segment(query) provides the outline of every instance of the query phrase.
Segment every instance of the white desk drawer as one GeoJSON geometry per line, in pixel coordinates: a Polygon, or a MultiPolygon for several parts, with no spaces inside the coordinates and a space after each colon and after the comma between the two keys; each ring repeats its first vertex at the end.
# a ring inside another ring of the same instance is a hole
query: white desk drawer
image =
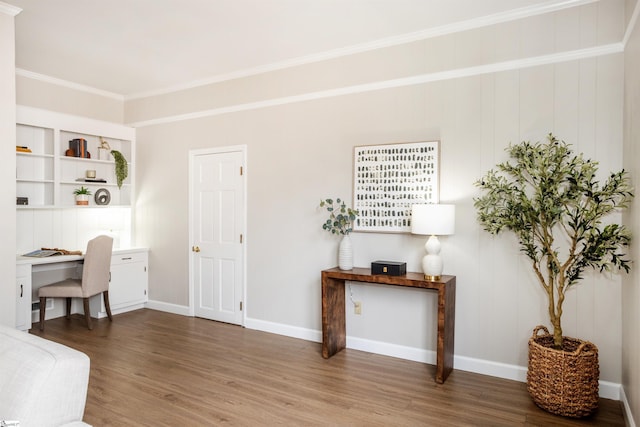
{"type": "Polygon", "coordinates": [[[111,265],[124,264],[129,263],[142,262],[147,263],[147,252],[131,252],[129,253],[117,254],[113,254],[112,257],[111,265]]]}

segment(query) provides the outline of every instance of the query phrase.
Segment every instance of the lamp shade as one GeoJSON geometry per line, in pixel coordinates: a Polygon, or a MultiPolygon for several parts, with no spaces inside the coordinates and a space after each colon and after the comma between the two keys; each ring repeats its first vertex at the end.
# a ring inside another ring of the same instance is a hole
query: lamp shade
{"type": "Polygon", "coordinates": [[[455,205],[449,204],[416,204],[412,206],[411,229],[412,234],[427,235],[449,235],[454,234],[455,228],[455,205]]]}

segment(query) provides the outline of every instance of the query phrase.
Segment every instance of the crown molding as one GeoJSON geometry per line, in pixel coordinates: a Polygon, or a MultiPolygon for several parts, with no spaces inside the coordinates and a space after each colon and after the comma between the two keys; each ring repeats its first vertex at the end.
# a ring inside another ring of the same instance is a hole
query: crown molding
{"type": "Polygon", "coordinates": [[[314,100],[381,90],[429,83],[433,82],[529,68],[538,66],[554,64],[620,53],[624,52],[624,46],[621,42],[607,45],[550,54],[540,56],[456,69],[439,72],[423,74],[402,78],[345,87],[253,102],[183,114],[142,121],[126,123],[127,125],[137,128],[219,115],[314,100]]]}
{"type": "Polygon", "coordinates": [[[409,43],[459,32],[467,31],[520,19],[549,13],[593,3],[600,0],[567,0],[562,2],[552,1],[534,5],[442,26],[378,40],[370,42],[332,50],[317,54],[310,55],[221,75],[155,90],[126,95],[124,100],[131,100],[166,94],[197,87],[250,76],[308,64],[409,43]]]}
{"type": "MultiPolygon", "coordinates": [[[[567,0],[560,2],[552,0],[546,2],[509,11],[463,21],[456,23],[379,40],[329,51],[318,54],[310,55],[221,75],[155,90],[126,95],[118,94],[48,76],[22,69],[16,69],[17,75],[103,96],[121,101],[126,101],[162,95],[203,86],[303,65],[394,46],[498,24],[598,2],[599,0],[567,0]]],[[[634,11],[633,17],[627,29],[626,39],[636,21],[638,13],[638,2],[634,11]]]]}
{"type": "Polygon", "coordinates": [[[124,97],[123,95],[103,90],[80,84],[57,78],[18,68],[16,68],[16,75],[35,80],[56,85],[105,97],[114,99],[120,101],[124,101],[124,97]]]}
{"type": "Polygon", "coordinates": [[[0,2],[0,13],[2,13],[11,16],[15,16],[19,14],[22,10],[22,9],[12,5],[6,3],[0,2]]]}

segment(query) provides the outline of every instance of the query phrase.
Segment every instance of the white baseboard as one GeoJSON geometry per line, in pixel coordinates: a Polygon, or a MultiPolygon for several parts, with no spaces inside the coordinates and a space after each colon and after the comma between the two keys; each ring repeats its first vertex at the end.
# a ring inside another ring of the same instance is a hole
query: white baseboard
{"type": "MultiPolygon", "coordinates": [[[[131,305],[123,308],[117,309],[112,309],[112,315],[116,315],[127,312],[144,308],[146,308],[146,303],[141,303],[139,304],[131,305]]],[[[99,318],[107,317],[107,316],[106,312],[98,312],[99,318]]]]}
{"type": "Polygon", "coordinates": [[[258,319],[246,318],[244,326],[247,328],[286,336],[314,342],[322,342],[322,333],[319,331],[272,322],[263,321],[258,319]]]}
{"type": "Polygon", "coordinates": [[[477,373],[521,382],[526,382],[527,368],[519,365],[513,365],[492,361],[461,356],[454,356],[454,369],[477,373]]]}
{"type": "MultiPolygon", "coordinates": [[[[382,342],[347,336],[347,348],[419,362],[431,364],[436,364],[436,355],[435,351],[421,349],[382,342]]],[[[526,376],[527,368],[522,366],[506,364],[498,362],[455,355],[454,360],[454,369],[523,382],[526,382],[526,376]]],[[[254,319],[247,318],[245,327],[266,332],[317,342],[322,342],[322,332],[308,329],[254,319]]],[[[621,384],[605,381],[599,381],[599,395],[603,398],[615,400],[621,400],[621,384]]]]}
{"type": "Polygon", "coordinates": [[[146,308],[185,316],[192,316],[188,306],[177,305],[159,301],[149,300],[146,304],[146,308]]]}
{"type": "Polygon", "coordinates": [[[623,405],[624,411],[623,411],[625,418],[626,425],[629,427],[636,427],[636,423],[635,423],[631,409],[625,392],[623,387],[621,387],[620,392],[620,399],[623,405]]]}

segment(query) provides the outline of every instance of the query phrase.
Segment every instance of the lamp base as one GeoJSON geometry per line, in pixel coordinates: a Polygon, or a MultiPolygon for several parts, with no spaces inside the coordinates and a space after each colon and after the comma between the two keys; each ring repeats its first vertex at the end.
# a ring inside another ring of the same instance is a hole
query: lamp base
{"type": "Polygon", "coordinates": [[[432,235],[426,242],[425,247],[427,253],[422,260],[422,264],[425,280],[430,281],[436,281],[440,280],[443,269],[443,261],[439,254],[440,250],[440,243],[437,237],[432,235]]]}

